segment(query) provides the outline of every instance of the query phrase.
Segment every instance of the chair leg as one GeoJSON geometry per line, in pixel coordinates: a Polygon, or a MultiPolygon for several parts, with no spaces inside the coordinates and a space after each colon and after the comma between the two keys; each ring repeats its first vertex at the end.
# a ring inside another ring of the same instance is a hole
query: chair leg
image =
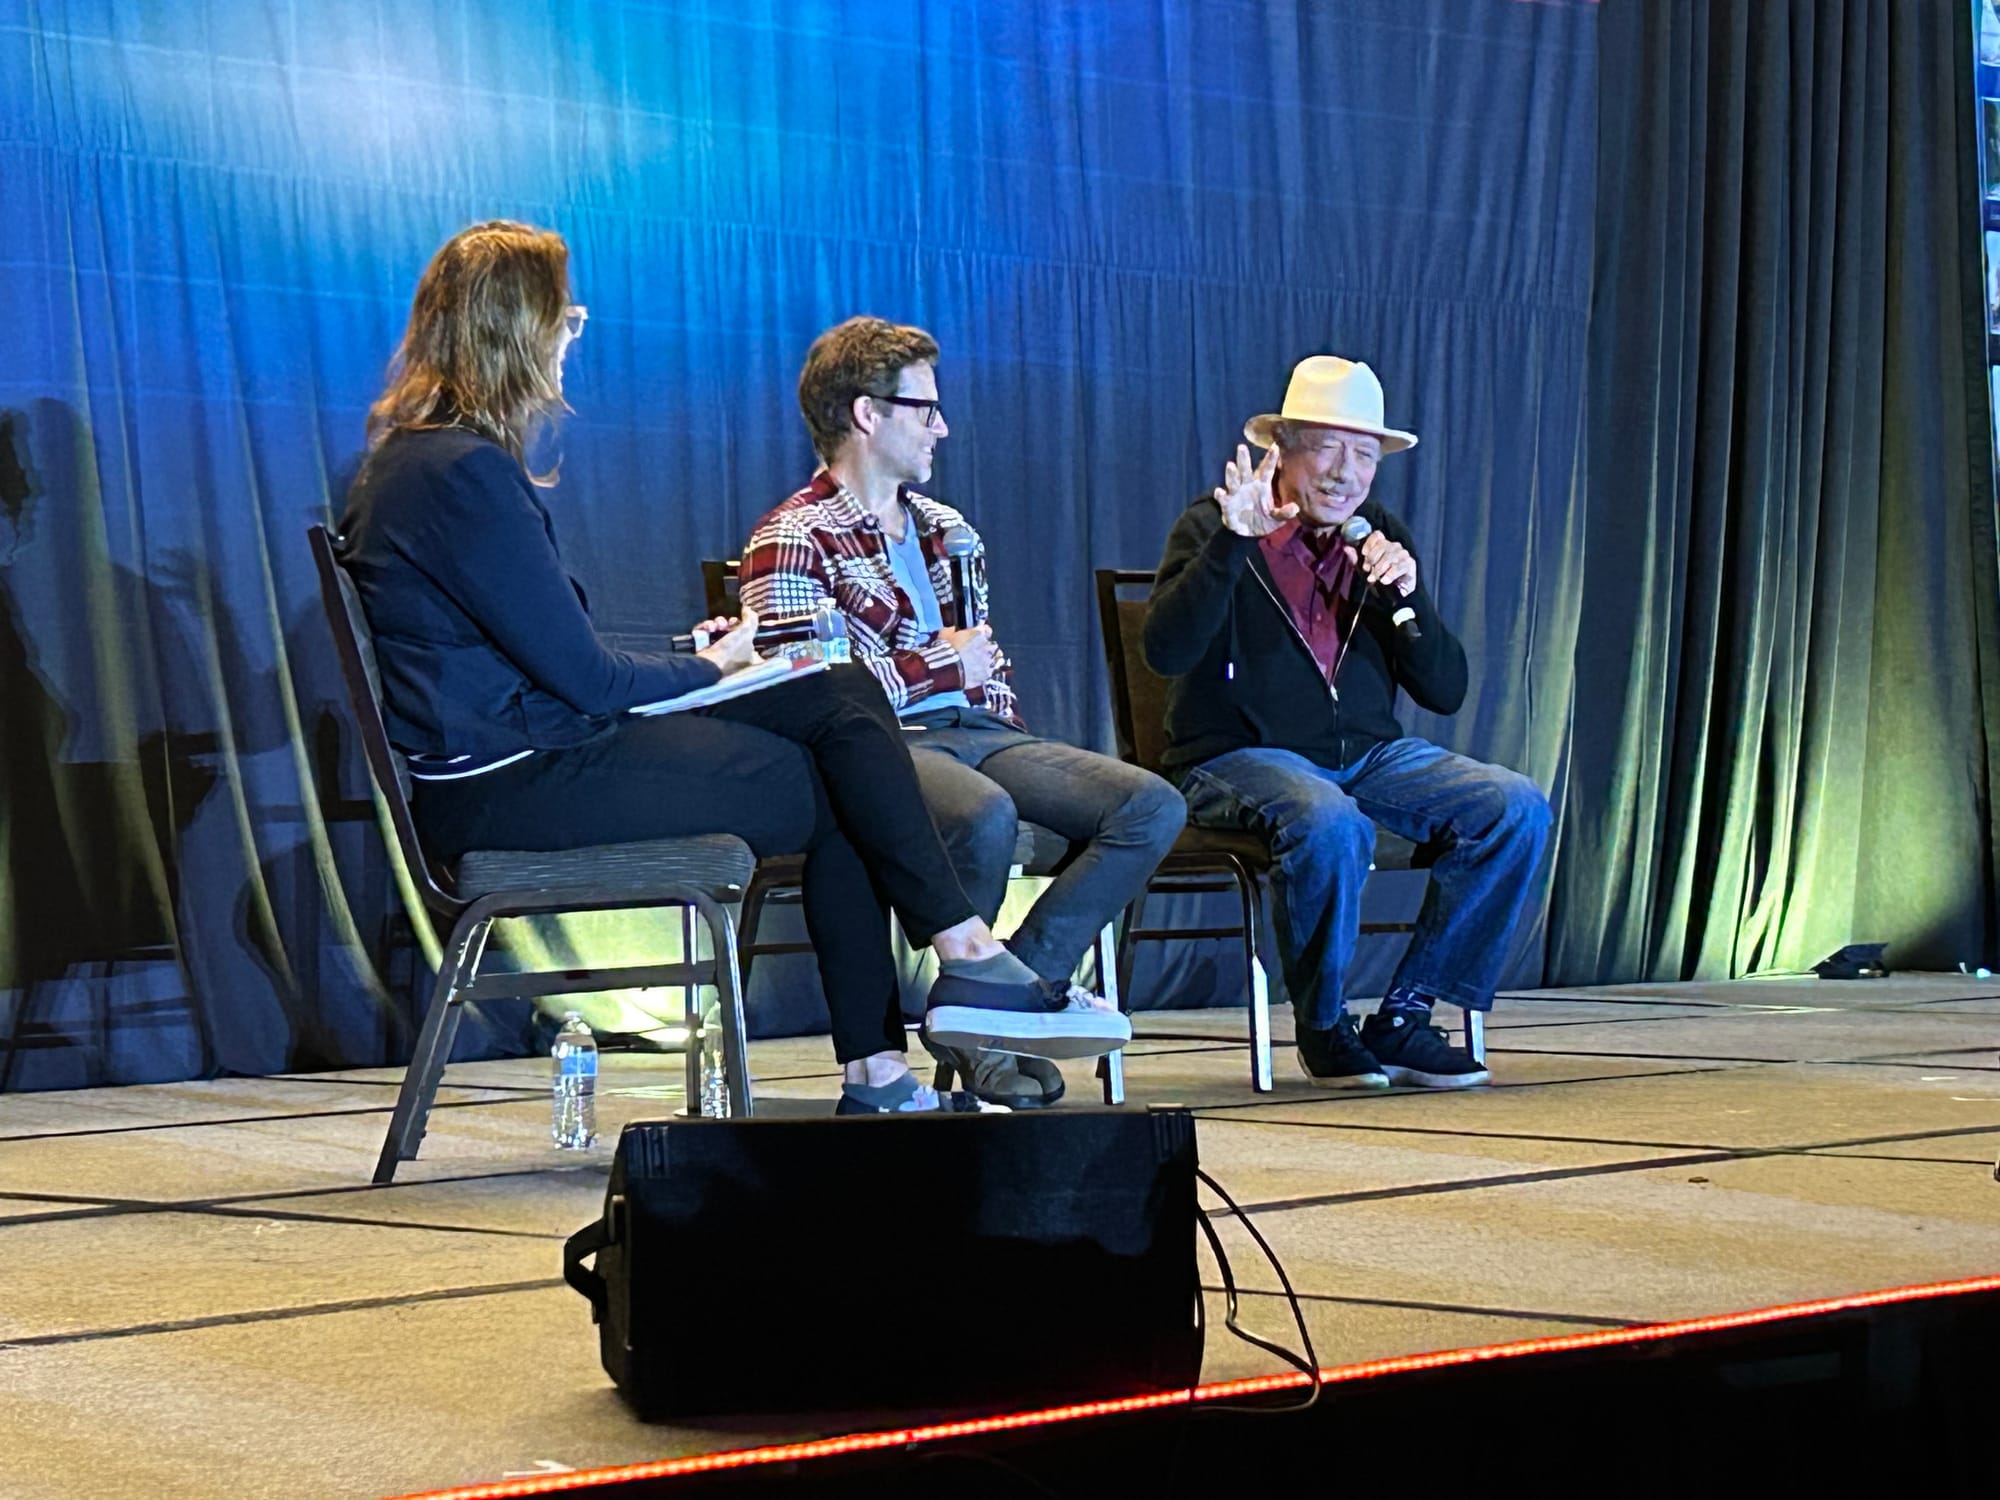
{"type": "Polygon", "coordinates": [[[1472,1059],[1483,1066],[1486,1059],[1485,1024],[1486,1017],[1485,1012],[1468,1007],[1464,1012],[1464,1026],[1465,1048],[1472,1059]]]}
{"type": "Polygon", "coordinates": [[[1124,915],[1124,926],[1119,936],[1116,960],[1114,969],[1121,1010],[1130,1013],[1131,975],[1135,958],[1136,942],[1130,935],[1142,926],[1149,887],[1143,887],[1127,906],[1124,915]]]}
{"type": "Polygon", "coordinates": [[[1261,1093],[1273,1092],[1274,1087],[1272,1042],[1267,977],[1260,958],[1253,956],[1250,961],[1251,998],[1250,1002],[1251,1064],[1253,1091],[1261,1093]]]}
{"type": "MultiPolygon", "coordinates": [[[[1114,922],[1101,929],[1096,940],[1096,965],[1103,994],[1122,1014],[1125,1010],[1122,987],[1119,981],[1119,944],[1114,922]]],[[[1108,1105],[1122,1104],[1125,1099],[1122,1048],[1105,1054],[1099,1059],[1098,1074],[1102,1081],[1104,1102],[1108,1105]]]]}
{"type": "Polygon", "coordinates": [[[453,933],[446,946],[411,1061],[407,1067],[372,1181],[381,1186],[392,1182],[400,1161],[415,1160],[461,1017],[460,993],[477,970],[491,926],[491,920],[479,917],[453,933]]]}
{"type": "Polygon", "coordinates": [[[11,1085],[17,1060],[22,1049],[21,1041],[26,1029],[30,997],[34,992],[33,986],[25,983],[17,990],[9,1034],[4,1057],[0,1057],[0,1093],[5,1093],[11,1085]]]}
{"type": "MultiPolygon", "coordinates": [[[[705,1045],[703,1009],[700,984],[690,983],[682,988],[684,1025],[686,1040],[683,1065],[686,1113],[691,1117],[701,1114],[701,1088],[705,1045]]],[[[684,905],[679,908],[682,961],[692,963],[698,957],[697,912],[693,907],[684,905]]]]}
{"type": "Polygon", "coordinates": [[[720,1019],[724,1028],[723,1045],[725,1076],[729,1094],[729,1112],[731,1118],[746,1118],[754,1116],[754,1104],[747,1052],[747,1028],[736,935],[727,912],[714,902],[703,900],[699,909],[709,928],[720,1019]]]}
{"type": "Polygon", "coordinates": [[[1232,860],[1242,911],[1242,927],[1249,992],[1249,1015],[1251,1079],[1253,1091],[1266,1094],[1274,1089],[1270,1012],[1267,980],[1258,949],[1258,894],[1255,876],[1241,864],[1232,860]]]}
{"type": "Polygon", "coordinates": [[[741,914],[737,924],[737,943],[739,956],[738,981],[743,992],[747,993],[752,965],[756,955],[756,942],[764,907],[771,887],[759,870],[753,872],[742,899],[741,914]]]}

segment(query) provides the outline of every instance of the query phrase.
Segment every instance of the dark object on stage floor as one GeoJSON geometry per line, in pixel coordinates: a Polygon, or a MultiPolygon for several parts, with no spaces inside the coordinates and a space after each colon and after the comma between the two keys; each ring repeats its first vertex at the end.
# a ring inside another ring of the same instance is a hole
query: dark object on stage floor
{"type": "Polygon", "coordinates": [[[1812,971],[1821,978],[1841,980],[1886,977],[1891,972],[1884,959],[1885,944],[1851,944],[1843,947],[1814,966],[1812,971]]]}
{"type": "Polygon", "coordinates": [[[617,1144],[603,1218],[569,1239],[565,1278],[591,1301],[605,1369],[640,1414],[653,1418],[697,1413],[1038,1404],[1188,1387],[1199,1377],[1194,1121],[1185,1108],[943,1116],[663,1121],[629,1124],[617,1144]]]}

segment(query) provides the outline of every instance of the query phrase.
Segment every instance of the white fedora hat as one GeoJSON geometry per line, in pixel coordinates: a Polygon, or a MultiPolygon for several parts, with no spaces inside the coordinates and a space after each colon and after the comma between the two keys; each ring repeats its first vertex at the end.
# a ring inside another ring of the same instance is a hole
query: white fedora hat
{"type": "Polygon", "coordinates": [[[1384,454],[1414,447],[1419,439],[1412,433],[1384,426],[1384,397],[1381,383],[1367,364],[1327,354],[1303,359],[1293,370],[1281,412],[1258,415],[1245,423],[1244,435],[1251,443],[1264,447],[1272,446],[1279,422],[1295,422],[1361,432],[1380,438],[1384,454]]]}

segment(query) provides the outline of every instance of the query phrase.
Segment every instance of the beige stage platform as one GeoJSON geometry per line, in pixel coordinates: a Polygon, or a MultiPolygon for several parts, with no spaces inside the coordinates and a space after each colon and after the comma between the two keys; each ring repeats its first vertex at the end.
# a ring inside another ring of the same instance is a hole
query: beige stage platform
{"type": "MultiPolygon", "coordinates": [[[[397,1076],[388,1071],[0,1097],[0,1494],[11,1500],[85,1496],[380,1496],[562,1467],[625,1462],[848,1429],[859,1419],[748,1420],[718,1428],[648,1428],[630,1420],[600,1373],[584,1303],[560,1284],[560,1240],[599,1208],[609,1148],[581,1161],[549,1149],[542,1066],[529,1061],[454,1068],[422,1157],[386,1190],[367,1185],[397,1076]]],[[[1275,1095],[1249,1093],[1238,1011],[1144,1016],[1139,1030],[1200,1031],[1215,1042],[1139,1042],[1128,1055],[1131,1098],[1196,1106],[1203,1162],[1257,1217],[1306,1297],[1322,1363],[1586,1330],[2000,1271],[2000,984],[1937,975],[1852,984],[1790,981],[1532,993],[1503,999],[1491,1032],[1496,1087],[1463,1094],[1326,1095],[1306,1088],[1286,1051],[1275,1095]]],[[[607,1056],[601,1127],[678,1107],[677,1058],[607,1056]]],[[[909,1222],[908,1289],[888,1334],[922,1348],[925,1302],[949,1292],[925,1267],[923,1183],[884,1183],[882,1209],[909,1222]]],[[[837,1084],[824,1038],[757,1045],[761,1096],[832,1100],[837,1084]]],[[[1211,1297],[1210,1379],[1271,1368],[1268,1359],[1226,1337],[1211,1297]]],[[[1275,1285],[1238,1228],[1223,1230],[1240,1277],[1262,1291],[1275,1285]]],[[[1285,1337],[1282,1303],[1251,1298],[1253,1327],[1285,1337]]],[[[839,1321],[802,1307],[800,1338],[840,1337],[839,1321]]],[[[728,1296],[723,1279],[689,1275],[694,1294],[728,1296]]],[[[1080,1067],[1071,1098],[1096,1098],[1080,1067]]]]}

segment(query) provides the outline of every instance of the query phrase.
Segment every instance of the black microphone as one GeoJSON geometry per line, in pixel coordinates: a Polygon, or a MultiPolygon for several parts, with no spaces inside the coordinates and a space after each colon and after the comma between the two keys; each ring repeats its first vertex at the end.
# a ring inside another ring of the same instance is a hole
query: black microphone
{"type": "Polygon", "coordinates": [[[948,561],[955,600],[955,629],[969,629],[974,628],[971,560],[979,545],[977,534],[966,524],[953,524],[943,532],[943,549],[948,561]]]}
{"type": "MultiPolygon", "coordinates": [[[[1407,642],[1414,642],[1421,639],[1421,632],[1417,624],[1414,607],[1406,597],[1392,593],[1386,606],[1391,612],[1391,621],[1407,642]]],[[[1349,518],[1342,526],[1343,539],[1358,548],[1374,531],[1371,523],[1358,515],[1349,518]]],[[[1364,588],[1372,588],[1373,584],[1364,584],[1364,588]]]]}

